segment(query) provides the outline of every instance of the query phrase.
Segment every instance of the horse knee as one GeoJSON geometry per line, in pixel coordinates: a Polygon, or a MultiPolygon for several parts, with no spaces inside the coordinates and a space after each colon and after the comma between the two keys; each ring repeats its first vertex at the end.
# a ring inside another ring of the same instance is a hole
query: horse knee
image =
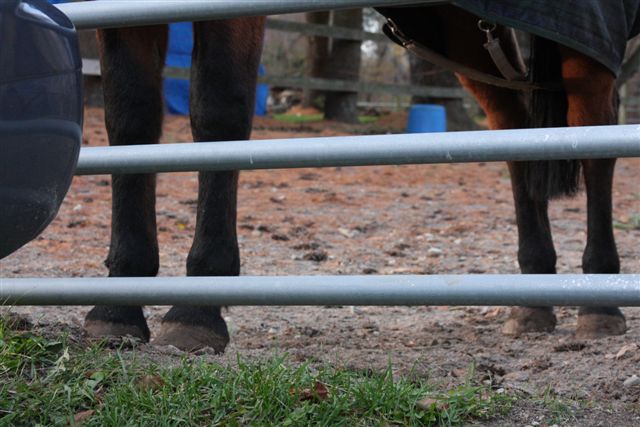
{"type": "Polygon", "coordinates": [[[227,106],[208,106],[200,108],[191,108],[191,119],[193,136],[196,141],[210,141],[243,140],[248,139],[250,135],[253,111],[252,100],[244,99],[233,104],[233,107],[227,106]]]}

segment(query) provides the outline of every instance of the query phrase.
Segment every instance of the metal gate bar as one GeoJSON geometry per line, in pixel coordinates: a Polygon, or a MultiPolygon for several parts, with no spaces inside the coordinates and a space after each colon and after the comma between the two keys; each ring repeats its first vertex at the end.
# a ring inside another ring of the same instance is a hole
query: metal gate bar
{"type": "Polygon", "coordinates": [[[556,128],[390,135],[262,140],[247,141],[101,147],[88,147],[81,150],[77,171],[77,175],[193,171],[206,170],[239,170],[339,166],[506,161],[632,157],[640,157],[640,126],[636,125],[556,128]]]}
{"type": "Polygon", "coordinates": [[[39,278],[17,279],[0,279],[0,302],[5,305],[266,305],[527,305],[531,306],[564,305],[597,306],[640,306],[640,274],[599,275],[588,274],[546,275],[488,275],[418,275],[360,276],[252,276],[230,277],[98,278],[49,279],[39,278]]]}
{"type": "Polygon", "coordinates": [[[225,0],[95,0],[97,1],[67,3],[55,5],[67,15],[78,29],[126,27],[158,24],[171,22],[212,20],[243,17],[307,12],[325,10],[383,6],[437,3],[442,3],[442,0],[241,0],[237,1],[225,0]]]}

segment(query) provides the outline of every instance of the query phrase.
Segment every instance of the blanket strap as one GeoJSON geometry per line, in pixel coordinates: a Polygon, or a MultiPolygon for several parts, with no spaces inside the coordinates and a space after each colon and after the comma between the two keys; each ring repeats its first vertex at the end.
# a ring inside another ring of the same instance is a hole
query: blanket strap
{"type": "Polygon", "coordinates": [[[486,27],[490,30],[480,28],[487,33],[488,40],[485,46],[495,63],[497,67],[504,77],[500,77],[474,69],[451,60],[420,43],[406,36],[391,19],[387,19],[387,23],[383,27],[383,32],[393,41],[417,56],[429,62],[465,76],[473,80],[500,87],[522,91],[546,90],[551,91],[561,90],[561,86],[557,82],[543,83],[534,83],[528,78],[526,73],[519,72],[509,61],[499,44],[499,40],[491,35],[491,27],[486,27]]]}
{"type": "Polygon", "coordinates": [[[483,45],[493,60],[497,68],[503,76],[506,79],[510,81],[528,81],[526,67],[519,56],[519,54],[517,59],[518,61],[516,68],[507,57],[500,43],[500,39],[493,36],[493,32],[496,28],[496,24],[482,20],[478,20],[478,28],[486,34],[487,42],[483,45]],[[524,72],[518,70],[525,70],[524,72]]]}

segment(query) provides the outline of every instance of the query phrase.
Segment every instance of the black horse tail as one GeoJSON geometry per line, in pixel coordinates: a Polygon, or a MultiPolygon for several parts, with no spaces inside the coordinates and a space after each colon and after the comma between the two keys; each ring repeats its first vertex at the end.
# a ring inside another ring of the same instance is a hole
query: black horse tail
{"type": "MultiPolygon", "coordinates": [[[[552,161],[536,161],[526,162],[526,189],[532,199],[542,201],[563,196],[571,196],[576,194],[579,188],[581,165],[579,160],[556,160],[552,161]]],[[[567,127],[567,111],[568,105],[565,90],[533,90],[530,98],[528,128],[556,127],[567,127]]],[[[561,59],[555,42],[533,35],[531,48],[532,53],[530,64],[533,82],[537,83],[562,82],[561,59]]]]}

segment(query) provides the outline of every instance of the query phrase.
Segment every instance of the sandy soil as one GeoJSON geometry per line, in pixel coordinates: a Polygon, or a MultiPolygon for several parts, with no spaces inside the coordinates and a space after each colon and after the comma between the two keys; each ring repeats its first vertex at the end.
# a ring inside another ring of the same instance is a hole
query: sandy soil
{"type": "MultiPolygon", "coordinates": [[[[239,233],[243,275],[348,274],[517,273],[516,232],[508,175],[504,163],[253,171],[241,174],[239,201],[239,233]]],[[[582,402],[571,425],[640,425],[640,386],[624,387],[623,382],[634,374],[640,376],[640,309],[625,309],[629,328],[627,335],[594,341],[575,340],[576,311],[573,307],[558,308],[559,327],[552,335],[535,334],[517,339],[502,337],[500,330],[508,309],[499,307],[235,307],[225,313],[233,340],[225,356],[205,356],[213,359],[234,360],[236,353],[249,357],[269,356],[276,351],[289,353],[293,360],[338,363],[352,368],[384,369],[390,357],[398,373],[428,376],[449,385],[461,382],[465,369],[475,362],[479,372],[490,374],[499,385],[535,395],[547,391],[582,402]]],[[[106,176],[77,177],[55,221],[39,238],[0,262],[1,277],[53,277],[106,276],[104,261],[109,247],[110,179],[106,176]]],[[[159,175],[157,206],[162,276],[182,275],[195,223],[196,174],[190,173],[159,175]]],[[[585,197],[554,202],[550,210],[560,273],[579,272],[585,239],[585,197]]],[[[328,122],[290,126],[266,118],[256,121],[254,139],[401,131],[405,117],[391,116],[369,126],[346,126],[328,122]]],[[[640,211],[640,159],[619,160],[615,181],[614,218],[619,224],[629,224],[640,211]]],[[[78,331],[88,307],[17,307],[12,310],[25,314],[42,327],[78,331]]],[[[640,230],[622,226],[615,229],[623,272],[640,273],[640,230]]],[[[543,409],[526,404],[495,424],[534,425],[549,414],[543,409]]],[[[87,110],[85,136],[88,145],[106,145],[101,109],[87,110]]],[[[163,142],[190,141],[188,122],[182,117],[167,118],[163,142]]],[[[155,330],[167,307],[146,307],[150,328],[155,330]]],[[[173,350],[144,345],[138,348],[155,357],[173,357],[173,350]]]]}

